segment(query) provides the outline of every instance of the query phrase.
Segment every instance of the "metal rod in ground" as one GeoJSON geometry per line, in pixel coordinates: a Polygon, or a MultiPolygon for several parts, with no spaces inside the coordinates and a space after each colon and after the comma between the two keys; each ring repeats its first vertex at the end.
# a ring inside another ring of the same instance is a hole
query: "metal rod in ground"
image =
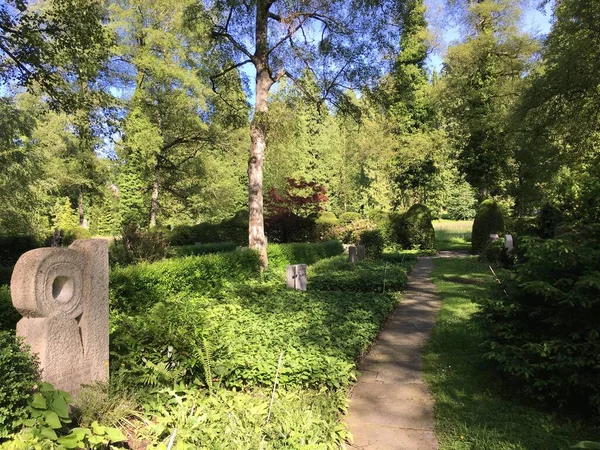
{"type": "Polygon", "coordinates": [[[504,293],[508,298],[509,296],[507,292],[504,288],[501,281],[500,280],[497,276],[495,272],[491,266],[492,265],[487,266],[489,267],[497,283],[501,285],[499,286],[502,286],[502,289],[504,293]]]}
{"type": "Polygon", "coordinates": [[[282,362],[283,354],[283,350],[280,354],[277,367],[274,383],[272,394],[269,407],[266,423],[269,423],[275,395],[277,386],[278,384],[278,379],[282,362]]]}

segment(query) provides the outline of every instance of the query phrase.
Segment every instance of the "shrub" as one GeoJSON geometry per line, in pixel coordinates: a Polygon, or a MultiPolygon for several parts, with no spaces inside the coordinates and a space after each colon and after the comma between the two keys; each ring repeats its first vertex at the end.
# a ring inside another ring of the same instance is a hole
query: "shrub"
{"type": "Polygon", "coordinates": [[[269,244],[268,246],[269,264],[269,268],[274,269],[279,269],[284,268],[290,264],[312,264],[322,259],[328,258],[343,253],[343,245],[338,241],[328,241],[321,243],[269,244]]]}
{"type": "Polygon", "coordinates": [[[597,236],[578,234],[559,239],[542,240],[535,238],[521,243],[523,261],[516,264],[514,270],[501,275],[502,285],[506,294],[500,288],[493,297],[484,301],[482,305],[481,314],[487,334],[484,344],[487,351],[486,356],[496,364],[499,370],[510,376],[516,384],[522,386],[523,393],[537,399],[560,405],[570,404],[577,407],[587,404],[596,409],[600,406],[600,359],[600,334],[597,329],[600,317],[600,245],[597,236]]]}
{"type": "Polygon", "coordinates": [[[237,247],[237,244],[233,242],[225,242],[221,243],[214,243],[195,245],[189,245],[169,248],[169,256],[175,257],[179,257],[195,255],[202,255],[216,253],[222,253],[234,251],[237,247]]]}
{"type": "Polygon", "coordinates": [[[302,217],[290,212],[284,212],[271,216],[265,219],[265,231],[268,238],[268,242],[275,243],[305,242],[309,242],[314,240],[316,236],[316,224],[313,217],[302,217]]]}
{"type": "Polygon", "coordinates": [[[369,261],[363,261],[356,263],[349,263],[346,255],[320,261],[313,266],[308,281],[308,289],[319,291],[370,292],[382,293],[402,290],[407,282],[407,274],[414,264],[414,259],[410,258],[400,263],[393,263],[369,261]]]}
{"type": "Polygon", "coordinates": [[[361,233],[367,231],[375,229],[376,225],[371,221],[367,219],[360,219],[345,225],[338,225],[333,227],[328,231],[327,236],[328,239],[335,239],[347,244],[354,244],[359,242],[361,233]]]}
{"type": "Polygon", "coordinates": [[[480,204],[473,224],[472,233],[472,253],[481,253],[489,243],[489,234],[503,234],[505,229],[504,218],[502,211],[497,202],[493,200],[489,199],[484,201],[480,204]]]}
{"type": "Polygon", "coordinates": [[[13,307],[11,297],[10,286],[0,286],[0,331],[14,331],[16,327],[17,322],[21,319],[21,314],[13,307]]]}
{"type": "Polygon", "coordinates": [[[332,238],[330,230],[339,225],[339,221],[333,212],[325,211],[320,213],[315,222],[316,224],[316,233],[317,239],[322,240],[328,240],[332,238]]]}
{"type": "Polygon", "coordinates": [[[33,236],[25,235],[9,235],[5,236],[0,236],[0,266],[5,267],[13,267],[22,254],[28,251],[39,247],[39,243],[33,236]]]}
{"type": "Polygon", "coordinates": [[[114,263],[125,265],[134,264],[142,262],[154,262],[165,258],[168,251],[168,247],[166,237],[162,232],[141,230],[136,224],[128,224],[123,229],[121,239],[116,239],[111,249],[111,258],[114,263]]]}
{"type": "Polygon", "coordinates": [[[240,246],[244,246],[248,244],[248,211],[238,211],[233,218],[223,220],[219,223],[202,223],[194,225],[177,225],[168,235],[168,242],[172,245],[192,245],[198,242],[203,243],[234,242],[240,246]]]}
{"type": "Polygon", "coordinates": [[[241,282],[258,278],[260,273],[260,261],[257,253],[249,250],[242,250],[228,253],[194,256],[151,263],[142,263],[127,267],[117,267],[111,270],[110,283],[111,307],[115,308],[120,311],[139,311],[174,295],[206,292],[220,288],[232,281],[241,282]]]}
{"type": "Polygon", "coordinates": [[[361,215],[359,213],[353,212],[343,212],[345,213],[341,214],[339,219],[340,223],[344,225],[349,224],[352,222],[357,221],[361,219],[361,215]]]}
{"type": "Polygon", "coordinates": [[[359,240],[360,244],[365,246],[365,251],[367,259],[376,259],[380,257],[383,251],[384,244],[384,240],[382,234],[379,230],[368,230],[361,232],[359,240]]]}
{"type": "Polygon", "coordinates": [[[72,243],[76,240],[85,239],[90,239],[91,237],[89,230],[83,227],[76,227],[69,229],[65,230],[63,234],[62,244],[66,246],[70,245],[72,243]]]}
{"type": "Polygon", "coordinates": [[[431,214],[428,208],[421,204],[415,204],[395,222],[395,235],[399,244],[405,249],[413,249],[418,248],[422,250],[431,249],[435,249],[435,231],[432,224],[431,214]]]}
{"type": "Polygon", "coordinates": [[[15,336],[13,332],[0,331],[0,375],[0,438],[6,437],[15,430],[14,421],[24,417],[27,405],[27,401],[36,381],[39,377],[35,359],[22,346],[21,340],[15,336]]]}
{"type": "Polygon", "coordinates": [[[552,205],[546,204],[541,209],[537,219],[537,227],[539,236],[546,239],[554,237],[556,228],[563,222],[564,216],[561,211],[552,205]]]}

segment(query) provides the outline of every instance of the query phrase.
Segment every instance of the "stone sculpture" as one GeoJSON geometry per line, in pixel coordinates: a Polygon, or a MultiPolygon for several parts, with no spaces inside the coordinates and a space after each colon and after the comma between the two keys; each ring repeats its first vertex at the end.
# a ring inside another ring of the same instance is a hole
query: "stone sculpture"
{"type": "Polygon", "coordinates": [[[109,315],[108,294],[109,274],[107,241],[99,239],[77,240],[69,248],[39,248],[23,254],[15,266],[11,280],[11,291],[13,304],[23,317],[17,324],[17,335],[22,336],[39,360],[43,380],[51,383],[57,388],[76,395],[82,384],[108,380],[109,338],[109,315]]]}

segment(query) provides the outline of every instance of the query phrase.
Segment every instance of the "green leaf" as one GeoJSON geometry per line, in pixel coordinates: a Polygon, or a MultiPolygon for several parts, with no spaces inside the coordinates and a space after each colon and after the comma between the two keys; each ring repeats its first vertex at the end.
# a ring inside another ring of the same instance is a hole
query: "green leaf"
{"type": "Polygon", "coordinates": [[[32,398],[31,403],[30,401],[30,406],[37,409],[45,409],[47,408],[47,404],[45,399],[42,394],[38,393],[35,393],[32,398]]]}
{"type": "Polygon", "coordinates": [[[57,443],[63,446],[68,449],[80,448],[84,448],[84,445],[81,439],[76,436],[72,434],[57,439],[57,443]]]}
{"type": "Polygon", "coordinates": [[[58,437],[55,431],[51,428],[47,427],[44,427],[40,429],[40,435],[49,439],[55,441],[59,438],[58,437]]]}
{"type": "Polygon", "coordinates": [[[108,438],[111,442],[122,442],[127,440],[127,439],[119,429],[110,427],[107,427],[105,431],[108,438]]]}
{"type": "Polygon", "coordinates": [[[62,426],[60,419],[56,412],[52,411],[45,411],[44,413],[44,417],[47,424],[54,429],[60,429],[62,426]]]}
{"type": "Polygon", "coordinates": [[[53,397],[53,402],[52,400],[51,408],[57,413],[59,417],[64,418],[69,418],[69,410],[67,402],[63,396],[57,393],[53,397]]]}

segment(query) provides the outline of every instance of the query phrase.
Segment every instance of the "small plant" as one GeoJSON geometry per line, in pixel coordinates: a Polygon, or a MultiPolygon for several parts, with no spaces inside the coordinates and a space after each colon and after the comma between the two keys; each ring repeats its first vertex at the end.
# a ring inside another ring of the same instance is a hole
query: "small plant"
{"type": "Polygon", "coordinates": [[[74,399],[66,392],[54,389],[51,384],[43,382],[38,385],[37,390],[30,399],[26,411],[26,417],[19,422],[23,428],[12,440],[4,444],[3,448],[11,449],[32,448],[46,448],[54,443],[63,448],[70,449],[80,448],[95,449],[102,449],[113,443],[125,441],[125,437],[119,429],[100,425],[98,422],[93,422],[91,428],[71,427],[72,421],[69,415],[69,404],[74,399]]]}
{"type": "Polygon", "coordinates": [[[472,235],[472,253],[478,254],[484,251],[490,240],[490,234],[503,234],[505,230],[504,216],[500,207],[494,200],[489,199],[484,201],[480,204],[473,224],[472,235]]]}
{"type": "Polygon", "coordinates": [[[15,421],[24,417],[27,407],[27,400],[39,376],[36,361],[23,346],[22,341],[11,332],[0,331],[0,377],[0,438],[8,436],[15,428],[15,421]]]}

